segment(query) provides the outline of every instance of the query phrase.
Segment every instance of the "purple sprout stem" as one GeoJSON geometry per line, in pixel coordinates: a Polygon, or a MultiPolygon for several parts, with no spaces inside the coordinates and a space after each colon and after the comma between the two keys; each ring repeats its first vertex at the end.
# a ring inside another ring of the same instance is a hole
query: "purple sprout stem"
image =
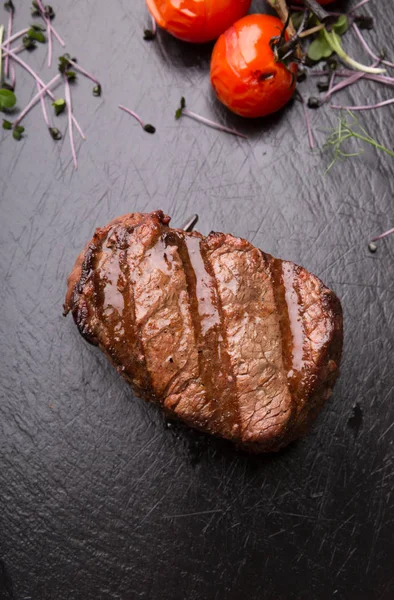
{"type": "Polygon", "coordinates": [[[359,111],[379,109],[388,105],[394,104],[394,98],[391,98],[391,99],[384,101],[371,105],[364,105],[348,106],[334,105],[330,105],[331,108],[338,110],[359,111]]]}
{"type": "Polygon", "coordinates": [[[333,71],[330,76],[328,92],[331,93],[334,86],[335,80],[335,75],[336,75],[335,71],[333,71]]]}
{"type": "Polygon", "coordinates": [[[247,139],[246,135],[236,130],[220,124],[199,115],[187,109],[183,109],[182,114],[202,123],[207,125],[213,128],[242,138],[247,139]]]}
{"type": "Polygon", "coordinates": [[[351,9],[349,13],[350,14],[354,13],[355,11],[363,6],[369,2],[369,0],[362,0],[351,9]]]}
{"type": "Polygon", "coordinates": [[[73,131],[72,108],[72,104],[70,87],[68,79],[66,75],[64,76],[65,84],[65,97],[67,109],[68,117],[68,126],[70,139],[71,151],[75,170],[79,169],[78,168],[78,164],[75,147],[73,131]]]}
{"type": "MultiPolygon", "coordinates": [[[[383,75],[365,74],[365,79],[382,83],[386,85],[394,85],[394,77],[391,77],[383,75]]],[[[336,76],[342,78],[347,78],[353,75],[355,73],[350,70],[336,70],[335,73],[336,76]]],[[[320,71],[314,71],[310,72],[310,76],[326,76],[330,75],[330,70],[318,70],[320,71]]]]}
{"type": "MultiPolygon", "coordinates": [[[[9,37],[3,42],[3,46],[9,46],[12,42],[21,37],[25,35],[29,30],[29,28],[26,28],[14,34],[9,37]]],[[[5,48],[5,50],[11,50],[11,48],[7,47],[9,48],[5,48]]]]}
{"type": "MultiPolygon", "coordinates": [[[[53,43],[52,40],[52,33],[51,29],[48,29],[48,64],[47,62],[49,69],[52,65],[53,43]]],[[[50,21],[48,24],[49,28],[50,26],[50,21]]]]}
{"type": "Polygon", "coordinates": [[[38,4],[41,15],[45,23],[47,28],[48,42],[48,67],[50,68],[52,64],[52,28],[51,24],[50,19],[45,16],[45,10],[42,4],[41,0],[37,0],[37,4],[38,4]]]}
{"type": "MultiPolygon", "coordinates": [[[[358,72],[348,77],[348,78],[334,86],[324,95],[321,101],[324,103],[331,98],[332,94],[333,94],[353,84],[367,75],[365,72],[358,72]]],[[[376,67],[379,62],[379,60],[373,64],[372,67],[376,67]]]]}
{"type": "Polygon", "coordinates": [[[343,81],[337,84],[327,91],[327,92],[323,97],[321,101],[323,103],[327,102],[331,97],[335,93],[353,84],[364,77],[366,73],[360,72],[362,73],[357,73],[347,78],[343,81]]]}
{"type": "Polygon", "coordinates": [[[360,30],[358,26],[353,21],[352,27],[362,45],[365,50],[371,57],[385,65],[394,68],[394,63],[388,62],[390,61],[380,59],[372,50],[366,41],[360,30]]]}
{"type": "Polygon", "coordinates": [[[68,61],[72,66],[73,64],[74,69],[78,71],[85,76],[98,85],[100,85],[100,82],[91,74],[82,67],[77,63],[70,59],[68,59],[68,61]]]}
{"type": "MultiPolygon", "coordinates": [[[[12,8],[9,12],[8,28],[7,31],[8,39],[11,38],[12,34],[13,18],[13,11],[12,8]]],[[[5,75],[7,78],[9,74],[9,56],[8,54],[5,58],[5,63],[4,67],[5,75]]],[[[7,49],[10,49],[10,42],[8,42],[7,45],[7,49]]]]}
{"type": "MultiPolygon", "coordinates": [[[[2,48],[5,54],[9,54],[12,59],[14,60],[28,72],[29,72],[34,79],[43,87],[46,85],[36,73],[32,70],[30,66],[21,59],[20,59],[18,55],[12,50],[7,51],[2,44],[2,48]]],[[[75,126],[81,137],[85,140],[86,138],[81,128],[73,114],[72,119],[75,126]]],[[[56,100],[54,95],[49,89],[45,91],[51,98],[52,100],[56,100]]]]}
{"type": "Polygon", "coordinates": [[[313,134],[309,116],[308,113],[307,107],[303,97],[301,94],[297,94],[297,95],[301,102],[303,109],[306,124],[308,137],[309,145],[310,149],[313,150],[315,146],[313,134]]]}
{"type": "Polygon", "coordinates": [[[10,66],[11,78],[11,86],[14,90],[15,89],[16,81],[16,74],[15,69],[13,65],[10,66]]]}
{"type": "Polygon", "coordinates": [[[377,241],[386,237],[394,233],[394,228],[392,228],[376,237],[371,240],[373,242],[377,241]]]}
{"type": "MultiPolygon", "coordinates": [[[[36,105],[39,100],[43,99],[43,96],[47,94],[48,89],[54,85],[62,76],[58,74],[47,84],[43,88],[37,81],[38,92],[32,99],[15,121],[13,125],[15,128],[19,124],[32,108],[36,105]]],[[[45,114],[44,117],[45,119],[45,114]]]]}
{"type": "MultiPolygon", "coordinates": [[[[45,10],[41,0],[37,0],[37,3],[39,7],[41,14],[41,16],[45,22],[47,27],[48,33],[48,38],[50,38],[52,33],[54,35],[62,47],[65,47],[65,43],[56,30],[53,26],[50,20],[45,15],[45,10]]],[[[48,66],[50,66],[49,63],[48,66]]]]}
{"type": "Polygon", "coordinates": [[[119,108],[125,112],[130,115],[136,120],[138,121],[142,128],[146,127],[145,126],[145,124],[139,116],[138,114],[133,111],[122,105],[118,105],[119,108]]]}
{"type": "Polygon", "coordinates": [[[37,82],[37,86],[39,93],[40,91],[39,99],[41,104],[44,120],[48,129],[50,129],[51,126],[49,121],[47,112],[45,104],[45,100],[44,96],[47,94],[41,92],[42,88],[37,82]]]}

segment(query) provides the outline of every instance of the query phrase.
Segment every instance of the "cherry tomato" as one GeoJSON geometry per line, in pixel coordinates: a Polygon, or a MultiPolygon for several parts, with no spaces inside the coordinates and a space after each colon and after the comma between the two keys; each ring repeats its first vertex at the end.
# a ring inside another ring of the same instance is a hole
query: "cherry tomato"
{"type": "Polygon", "coordinates": [[[249,117],[259,117],[268,115],[281,109],[290,99],[294,92],[296,83],[297,65],[293,62],[287,68],[282,62],[276,62],[273,50],[270,45],[271,39],[279,36],[283,28],[281,21],[277,18],[269,15],[254,14],[242,18],[226,31],[217,41],[214,48],[211,61],[211,82],[219,100],[232,111],[242,116],[249,117]]]}
{"type": "Polygon", "coordinates": [[[216,39],[231,25],[247,13],[252,0],[146,0],[148,8],[158,25],[174,36],[182,40],[195,43],[202,43],[216,39]]]}

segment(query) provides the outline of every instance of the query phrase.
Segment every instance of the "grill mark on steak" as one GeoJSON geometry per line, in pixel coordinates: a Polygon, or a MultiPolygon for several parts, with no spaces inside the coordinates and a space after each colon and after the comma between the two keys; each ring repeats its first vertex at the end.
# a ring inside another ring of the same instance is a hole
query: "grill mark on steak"
{"type": "Polygon", "coordinates": [[[186,278],[189,303],[198,355],[199,375],[205,390],[206,400],[211,416],[209,427],[213,432],[219,432],[225,436],[233,435],[239,427],[239,414],[237,406],[236,380],[232,372],[231,360],[227,349],[225,328],[217,286],[213,271],[205,252],[200,236],[186,236],[177,231],[171,231],[163,235],[166,245],[176,245],[181,259],[186,278]]]}
{"type": "MultiPolygon", "coordinates": [[[[123,364],[122,369],[126,366],[125,370],[132,371],[134,381],[144,394],[149,391],[154,398],[154,392],[152,388],[150,375],[148,367],[140,329],[136,318],[134,289],[134,285],[130,267],[129,256],[130,246],[126,246],[119,256],[119,266],[124,278],[124,287],[121,291],[124,303],[123,316],[123,325],[125,338],[130,340],[135,350],[136,360],[130,357],[127,366],[123,364]]],[[[132,236],[135,230],[133,226],[127,233],[127,237],[132,236]]]]}
{"type": "MultiPolygon", "coordinates": [[[[211,313],[204,317],[202,321],[207,329],[201,328],[206,347],[210,351],[205,358],[205,367],[210,375],[209,379],[212,387],[211,406],[214,412],[215,423],[224,435],[233,435],[240,429],[240,419],[236,381],[228,348],[227,336],[222,305],[214,271],[207,254],[204,240],[185,235],[185,241],[187,246],[190,259],[196,275],[198,297],[200,312],[200,316],[206,315],[207,303],[210,305],[211,313]],[[205,294],[207,289],[210,294],[205,294]]],[[[199,355],[204,357],[204,351],[199,355]]]]}
{"type": "Polygon", "coordinates": [[[273,259],[269,261],[271,275],[273,282],[273,289],[275,300],[278,310],[278,315],[281,333],[282,343],[282,355],[283,363],[287,376],[289,389],[292,395],[297,393],[298,388],[304,367],[304,349],[303,345],[305,337],[302,321],[302,311],[300,303],[299,293],[296,287],[296,279],[293,265],[282,261],[279,259],[273,259]]]}

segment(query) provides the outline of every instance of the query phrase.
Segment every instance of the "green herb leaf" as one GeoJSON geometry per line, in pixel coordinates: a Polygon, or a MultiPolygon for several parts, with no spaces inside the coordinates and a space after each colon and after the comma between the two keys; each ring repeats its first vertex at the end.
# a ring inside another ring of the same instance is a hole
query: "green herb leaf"
{"type": "Polygon", "coordinates": [[[34,23],[30,25],[31,28],[37,31],[46,31],[46,27],[43,25],[39,23],[34,23]]]}
{"type": "Polygon", "coordinates": [[[0,110],[9,109],[13,108],[15,106],[16,102],[16,97],[14,93],[10,90],[2,88],[0,90],[0,110]]]}
{"type": "Polygon", "coordinates": [[[59,129],[58,128],[50,127],[49,130],[49,132],[53,140],[54,139],[56,141],[60,140],[62,137],[62,135],[59,129]]]}
{"type": "Polygon", "coordinates": [[[47,5],[45,6],[44,7],[44,13],[45,17],[51,20],[54,19],[55,15],[55,13],[52,7],[53,6],[47,5]]]}
{"type": "Polygon", "coordinates": [[[26,36],[24,36],[22,41],[25,48],[25,49],[30,51],[36,48],[36,41],[30,37],[26,36]]]}
{"type": "Polygon", "coordinates": [[[35,0],[33,0],[32,3],[31,14],[33,17],[37,17],[41,15],[40,10],[38,4],[35,0]]]}
{"type": "Polygon", "coordinates": [[[3,119],[3,123],[2,126],[4,130],[11,130],[12,128],[12,123],[9,121],[5,119],[3,119]]]}
{"type": "Polygon", "coordinates": [[[59,61],[58,68],[61,74],[62,73],[63,74],[69,69],[70,65],[70,55],[68,54],[63,54],[65,55],[59,57],[59,61]]]}
{"type": "Polygon", "coordinates": [[[56,99],[52,104],[55,110],[55,115],[57,116],[61,114],[65,109],[66,105],[66,101],[64,99],[60,98],[58,99],[56,99]]]}
{"type": "Polygon", "coordinates": [[[28,30],[27,35],[27,37],[32,40],[34,40],[40,43],[44,43],[46,42],[46,38],[42,31],[41,30],[37,30],[32,27],[28,30]]]}
{"type": "Polygon", "coordinates": [[[70,70],[68,70],[64,73],[67,78],[69,82],[72,82],[76,80],[76,76],[77,77],[75,72],[70,70]]]}
{"type": "Polygon", "coordinates": [[[325,143],[324,150],[332,153],[333,157],[325,173],[326,175],[337,161],[343,158],[357,157],[364,152],[361,148],[355,148],[353,152],[349,152],[350,148],[345,147],[349,140],[354,139],[374,147],[376,149],[382,151],[392,157],[394,157],[394,152],[390,149],[384,146],[375,140],[361,125],[358,120],[351,111],[348,111],[351,121],[342,116],[338,118],[338,123],[337,128],[332,130],[325,143]]]}
{"type": "Polygon", "coordinates": [[[186,102],[184,97],[182,97],[180,103],[180,107],[176,110],[175,114],[175,118],[178,119],[182,116],[183,110],[184,110],[186,106],[186,102]]]}
{"type": "Polygon", "coordinates": [[[93,95],[100,98],[102,89],[100,84],[97,84],[93,89],[93,95]]]}
{"type": "Polygon", "coordinates": [[[18,125],[14,128],[13,133],[13,138],[19,142],[22,137],[22,135],[25,130],[23,126],[18,125]]]}
{"type": "Polygon", "coordinates": [[[332,25],[332,29],[336,32],[335,33],[341,36],[348,30],[349,23],[348,25],[348,19],[346,15],[341,15],[336,22],[332,25]]]}
{"type": "Polygon", "coordinates": [[[143,128],[145,131],[151,134],[154,134],[156,132],[156,128],[150,124],[145,124],[143,128]]]}
{"type": "Polygon", "coordinates": [[[316,62],[329,57],[333,54],[333,51],[329,44],[325,38],[322,30],[318,34],[316,38],[312,41],[308,49],[307,56],[312,60],[316,62]]]}

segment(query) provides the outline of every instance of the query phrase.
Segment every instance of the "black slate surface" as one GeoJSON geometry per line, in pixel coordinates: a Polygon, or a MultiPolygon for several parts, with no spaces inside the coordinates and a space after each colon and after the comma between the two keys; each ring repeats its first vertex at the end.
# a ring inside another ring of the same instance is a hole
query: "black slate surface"
{"type": "MultiPolygon", "coordinates": [[[[26,120],[26,137],[19,144],[1,132],[0,336],[1,340],[0,462],[0,600],[210,599],[215,600],[324,600],[329,599],[386,600],[394,597],[393,458],[394,378],[393,373],[394,239],[388,238],[373,255],[367,251],[368,238],[394,225],[393,159],[373,151],[339,164],[324,178],[327,159],[308,150],[301,107],[297,102],[272,119],[251,124],[230,115],[212,98],[208,75],[210,47],[188,47],[161,32],[155,42],[144,42],[141,34],[147,18],[143,0],[105,2],[64,0],[56,5],[56,26],[67,40],[67,49],[103,81],[103,98],[92,98],[90,83],[81,78],[73,89],[76,116],[86,131],[87,141],[78,145],[79,171],[73,172],[67,138],[55,145],[46,133],[38,107],[26,120]],[[268,252],[302,264],[332,286],[343,302],[346,334],[341,380],[309,437],[275,456],[250,457],[223,443],[181,427],[167,426],[159,411],[137,399],[99,352],[82,341],[71,319],[62,318],[65,281],[76,256],[94,229],[121,213],[159,209],[171,215],[176,226],[195,211],[200,215],[199,230],[206,234],[212,229],[241,235],[268,252]],[[247,142],[222,134],[185,118],[176,123],[173,114],[183,94],[191,109],[241,128],[250,135],[247,142]],[[158,128],[152,137],[116,107],[120,102],[134,109],[158,128]]],[[[369,2],[379,32],[367,35],[378,49],[386,43],[394,56],[390,22],[391,0],[369,2]]],[[[360,116],[366,127],[388,146],[392,146],[393,108],[360,116]]],[[[345,104],[389,96],[393,93],[365,82],[338,96],[345,104]]],[[[18,69],[18,100],[22,107],[36,91],[31,80],[18,69]]],[[[335,123],[335,113],[325,109],[310,114],[316,129],[335,123]]],[[[27,59],[46,74],[44,52],[42,48],[27,59]]],[[[25,24],[28,9],[17,4],[17,24],[25,24]]],[[[353,42],[352,53],[368,60],[353,42]]],[[[265,3],[254,2],[255,11],[265,3]]]]}

